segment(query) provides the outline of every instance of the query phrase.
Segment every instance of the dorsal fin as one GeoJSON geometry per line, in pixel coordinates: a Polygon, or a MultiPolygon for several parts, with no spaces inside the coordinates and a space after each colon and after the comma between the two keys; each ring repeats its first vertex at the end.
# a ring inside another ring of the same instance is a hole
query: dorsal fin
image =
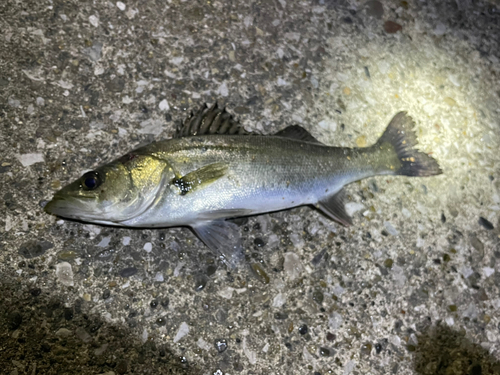
{"type": "Polygon", "coordinates": [[[298,125],[291,125],[281,130],[274,134],[274,136],[285,137],[293,139],[316,143],[321,144],[318,140],[311,135],[307,130],[302,127],[298,125]]]}
{"type": "Polygon", "coordinates": [[[215,134],[234,135],[245,135],[249,134],[230,113],[227,112],[225,108],[220,109],[217,104],[217,101],[209,108],[205,103],[194,115],[191,111],[191,115],[182,123],[177,128],[174,138],[178,138],[199,135],[211,135],[215,134]]]}
{"type": "MultiPolygon", "coordinates": [[[[216,134],[223,135],[252,135],[257,133],[251,133],[245,130],[241,125],[231,114],[227,112],[225,108],[219,109],[216,101],[210,108],[205,104],[195,113],[191,112],[190,116],[182,123],[179,124],[174,135],[174,138],[186,137],[200,135],[212,135],[216,134]]],[[[285,128],[272,135],[310,142],[322,144],[305,129],[298,125],[293,125],[285,128]]]]}

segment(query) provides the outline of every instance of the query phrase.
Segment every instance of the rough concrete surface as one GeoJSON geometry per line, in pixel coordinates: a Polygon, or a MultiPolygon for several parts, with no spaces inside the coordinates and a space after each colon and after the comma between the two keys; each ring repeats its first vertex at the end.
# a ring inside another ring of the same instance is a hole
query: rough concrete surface
{"type": "Polygon", "coordinates": [[[500,374],[500,152],[500,4],[496,1],[385,1],[329,0],[209,1],[149,0],[105,1],[49,0],[27,1],[5,0],[0,3],[0,310],[0,366],[2,374],[404,374],[500,374]],[[354,147],[373,144],[397,110],[407,110],[416,121],[420,147],[438,160],[445,174],[432,178],[382,177],[368,179],[348,186],[349,204],[355,225],[348,228],[334,223],[309,206],[235,221],[240,225],[246,251],[245,265],[230,271],[186,228],[131,230],[63,220],[44,213],[41,207],[56,190],[97,165],[107,162],[139,145],[171,136],[175,127],[190,111],[217,99],[249,129],[270,134],[291,124],[301,124],[325,144],[354,147]]]}

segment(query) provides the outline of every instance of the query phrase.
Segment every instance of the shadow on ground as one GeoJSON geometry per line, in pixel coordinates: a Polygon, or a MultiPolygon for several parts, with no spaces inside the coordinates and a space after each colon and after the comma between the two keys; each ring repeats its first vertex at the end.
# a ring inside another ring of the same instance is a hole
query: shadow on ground
{"type": "Polygon", "coordinates": [[[483,348],[479,345],[471,342],[465,336],[465,331],[461,332],[455,331],[444,325],[437,325],[439,326],[429,327],[423,334],[418,337],[419,344],[416,348],[414,357],[416,374],[421,375],[495,375],[500,374],[500,362],[498,362],[483,348]]]}
{"type": "Polygon", "coordinates": [[[68,307],[60,297],[50,296],[38,288],[29,289],[15,281],[15,275],[0,275],[0,365],[3,374],[15,375],[20,374],[117,374],[136,373],[198,375],[202,371],[175,355],[166,347],[157,346],[152,340],[143,344],[138,338],[126,329],[106,322],[81,304],[68,307]]]}

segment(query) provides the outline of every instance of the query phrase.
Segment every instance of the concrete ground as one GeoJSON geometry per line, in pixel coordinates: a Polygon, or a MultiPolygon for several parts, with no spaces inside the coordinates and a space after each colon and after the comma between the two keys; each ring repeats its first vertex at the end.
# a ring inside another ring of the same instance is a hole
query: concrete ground
{"type": "Polygon", "coordinates": [[[145,1],[5,0],[0,3],[0,277],[0,367],[5,374],[367,374],[500,374],[500,152],[500,3],[496,1],[381,1],[331,0],[209,1],[149,0],[145,1]],[[301,124],[325,144],[348,147],[372,145],[396,111],[405,110],[415,119],[421,148],[438,160],[445,174],[431,178],[377,177],[352,184],[347,188],[354,227],[344,228],[308,206],[236,221],[245,240],[246,262],[236,270],[229,270],[186,228],[135,230],[92,225],[60,219],[44,213],[41,206],[61,187],[97,165],[107,162],[142,144],[171,136],[177,124],[192,110],[218,99],[248,129],[270,134],[291,124],[301,124]]]}

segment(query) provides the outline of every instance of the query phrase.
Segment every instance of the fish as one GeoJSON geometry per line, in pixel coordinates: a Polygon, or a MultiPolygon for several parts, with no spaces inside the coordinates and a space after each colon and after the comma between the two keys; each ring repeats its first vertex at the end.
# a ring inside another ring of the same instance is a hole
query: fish
{"type": "Polygon", "coordinates": [[[205,104],[178,126],[173,137],[140,147],[109,163],[98,167],[58,191],[44,208],[47,213],[70,219],[99,224],[133,228],[190,227],[206,246],[217,254],[224,263],[233,268],[241,264],[243,251],[239,227],[228,219],[283,210],[298,206],[311,205],[333,220],[347,226],[354,224],[345,207],[345,185],[370,177],[384,175],[423,177],[439,175],[442,171],[437,160],[416,148],[418,141],[414,130],[415,122],[404,110],[394,116],[377,142],[370,146],[358,148],[334,147],[323,144],[301,126],[291,125],[269,136],[247,131],[225,108],[220,108],[216,101],[210,108],[205,104]]]}

